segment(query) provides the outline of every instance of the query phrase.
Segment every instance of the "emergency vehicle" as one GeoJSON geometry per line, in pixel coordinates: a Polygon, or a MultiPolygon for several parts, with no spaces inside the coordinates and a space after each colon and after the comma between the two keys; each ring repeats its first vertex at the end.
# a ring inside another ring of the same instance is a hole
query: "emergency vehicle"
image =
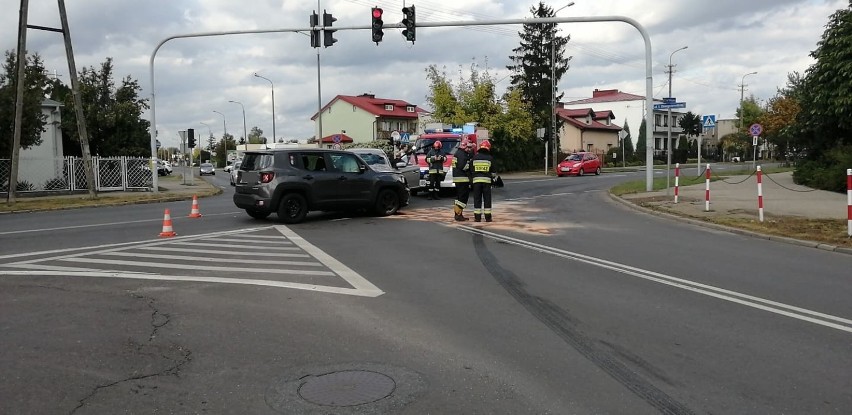
{"type": "Polygon", "coordinates": [[[456,127],[444,125],[438,127],[428,126],[416,140],[414,146],[414,155],[417,164],[420,169],[420,187],[424,188],[428,186],[428,164],[425,157],[433,147],[435,141],[441,141],[440,152],[446,156],[444,164],[444,171],[446,175],[439,187],[444,188],[454,188],[452,173],[452,163],[455,152],[462,140],[467,140],[469,145],[473,145],[474,151],[478,148],[478,142],[487,139],[487,130],[476,128],[475,124],[466,124],[462,127],[456,127]]]}

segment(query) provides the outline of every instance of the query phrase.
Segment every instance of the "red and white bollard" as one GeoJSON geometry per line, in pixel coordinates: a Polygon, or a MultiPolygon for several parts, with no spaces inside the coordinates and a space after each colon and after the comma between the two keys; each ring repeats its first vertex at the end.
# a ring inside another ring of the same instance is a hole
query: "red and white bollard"
{"type": "Polygon", "coordinates": [[[764,208],[763,204],[762,181],[762,175],[761,166],[757,166],[756,170],[757,172],[757,181],[758,203],[759,221],[762,223],[764,220],[764,208]]]}
{"type": "Polygon", "coordinates": [[[711,169],[710,164],[707,164],[706,170],[705,198],[705,211],[710,212],[710,187],[711,169]]]}
{"type": "Polygon", "coordinates": [[[852,169],[847,169],[847,214],[848,232],[848,236],[852,238],[852,169]]]}
{"type": "Polygon", "coordinates": [[[679,163],[676,163],[675,169],[674,190],[674,204],[678,203],[678,199],[679,177],[679,163]]]}

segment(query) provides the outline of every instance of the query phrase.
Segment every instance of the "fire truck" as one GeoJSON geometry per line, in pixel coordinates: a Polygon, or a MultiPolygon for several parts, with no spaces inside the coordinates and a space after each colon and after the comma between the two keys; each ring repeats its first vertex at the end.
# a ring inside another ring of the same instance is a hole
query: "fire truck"
{"type": "Polygon", "coordinates": [[[477,128],[475,123],[469,123],[459,127],[441,124],[435,125],[428,124],[423,133],[415,140],[414,149],[414,156],[420,169],[420,188],[428,187],[428,164],[425,157],[433,147],[434,141],[441,141],[442,146],[440,150],[446,157],[444,164],[445,179],[440,184],[441,188],[454,188],[452,173],[452,164],[453,156],[461,141],[466,140],[474,149],[478,149],[478,143],[488,138],[488,130],[477,128]]]}

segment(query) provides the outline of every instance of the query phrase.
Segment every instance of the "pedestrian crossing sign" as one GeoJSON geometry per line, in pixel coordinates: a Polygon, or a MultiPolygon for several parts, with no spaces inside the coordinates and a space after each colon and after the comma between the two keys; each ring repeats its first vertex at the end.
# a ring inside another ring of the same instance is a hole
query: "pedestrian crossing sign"
{"type": "Polygon", "coordinates": [[[714,115],[704,115],[702,119],[702,125],[704,129],[706,129],[715,128],[716,124],[716,116],[714,115]]]}

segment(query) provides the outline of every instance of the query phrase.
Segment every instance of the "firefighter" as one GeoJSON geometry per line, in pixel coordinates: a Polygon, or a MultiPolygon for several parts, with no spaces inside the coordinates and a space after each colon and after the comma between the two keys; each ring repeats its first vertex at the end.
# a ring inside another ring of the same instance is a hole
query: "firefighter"
{"type": "Polygon", "coordinates": [[[474,222],[480,222],[484,213],[485,222],[492,222],[491,199],[492,176],[495,173],[493,165],[493,158],[490,153],[491,149],[490,141],[484,140],[480,145],[479,150],[472,160],[473,173],[472,180],[472,186],[474,202],[474,222]]]}
{"type": "Polygon", "coordinates": [[[472,170],[472,160],[471,153],[473,149],[473,144],[469,144],[466,139],[463,139],[454,154],[452,165],[453,180],[457,193],[453,208],[454,210],[454,219],[457,221],[466,221],[470,219],[463,215],[463,211],[468,203],[470,192],[472,170]]]}
{"type": "Polygon", "coordinates": [[[427,153],[426,160],[429,166],[428,172],[429,176],[429,199],[439,200],[440,184],[444,176],[444,161],[446,160],[446,156],[441,152],[442,142],[437,139],[433,144],[433,148],[427,153]]]}

